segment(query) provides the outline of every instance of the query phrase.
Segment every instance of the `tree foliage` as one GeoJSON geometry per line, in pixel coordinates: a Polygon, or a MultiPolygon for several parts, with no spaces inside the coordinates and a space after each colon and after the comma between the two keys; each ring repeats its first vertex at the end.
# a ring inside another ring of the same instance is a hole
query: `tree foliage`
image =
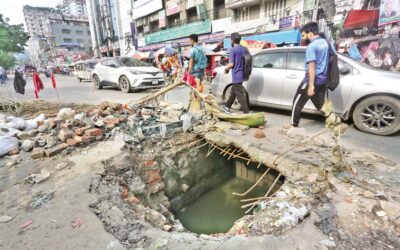
{"type": "Polygon", "coordinates": [[[1,66],[6,69],[8,69],[12,67],[16,64],[16,58],[12,55],[14,54],[1,50],[0,51],[0,66],[1,66]]]}
{"type": "Polygon", "coordinates": [[[15,65],[16,60],[12,54],[15,53],[24,51],[24,47],[30,36],[24,31],[22,24],[18,25],[12,25],[8,23],[8,19],[4,19],[2,14],[0,14],[0,66],[3,66],[5,68],[9,68],[15,65]]]}

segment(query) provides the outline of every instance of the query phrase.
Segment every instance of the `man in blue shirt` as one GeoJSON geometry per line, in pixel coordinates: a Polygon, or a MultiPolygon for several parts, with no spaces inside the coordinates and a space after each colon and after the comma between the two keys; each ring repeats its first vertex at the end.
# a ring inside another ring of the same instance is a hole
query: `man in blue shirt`
{"type": "Polygon", "coordinates": [[[246,96],[245,90],[242,85],[244,81],[244,57],[245,49],[241,44],[240,46],[241,36],[237,33],[232,33],[231,37],[232,47],[229,51],[229,63],[224,70],[227,75],[232,68],[232,81],[231,94],[227,102],[225,107],[222,108],[226,113],[230,113],[230,109],[232,105],[236,98],[240,104],[242,109],[244,113],[249,113],[249,109],[246,96]]]}
{"type": "Polygon", "coordinates": [[[314,22],[310,22],[302,27],[302,39],[309,43],[309,44],[306,50],[305,67],[305,77],[299,86],[293,100],[292,115],[291,123],[293,127],[298,127],[302,109],[310,98],[317,110],[321,110],[325,100],[326,86],[329,81],[328,74],[329,46],[328,42],[317,35],[319,34],[318,24],[314,22]]]}
{"type": "Polygon", "coordinates": [[[189,74],[191,74],[195,77],[196,85],[197,89],[201,92],[202,92],[202,86],[204,79],[205,74],[205,70],[207,63],[207,59],[205,55],[205,51],[202,46],[201,47],[198,43],[198,35],[196,34],[191,34],[189,37],[190,43],[192,47],[190,50],[189,55],[190,60],[189,63],[189,74]]]}

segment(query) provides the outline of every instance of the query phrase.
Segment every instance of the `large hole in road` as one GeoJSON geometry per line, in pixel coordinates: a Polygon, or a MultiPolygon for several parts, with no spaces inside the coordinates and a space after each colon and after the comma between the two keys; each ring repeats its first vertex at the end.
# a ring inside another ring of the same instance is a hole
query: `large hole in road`
{"type": "Polygon", "coordinates": [[[242,208],[243,202],[241,200],[264,196],[269,191],[269,196],[276,192],[283,183],[285,178],[273,169],[269,169],[264,165],[249,161],[246,153],[230,148],[227,150],[210,146],[199,149],[192,148],[178,154],[171,158],[163,158],[164,164],[169,166],[162,169],[162,177],[165,184],[165,193],[170,200],[171,205],[170,210],[186,229],[194,233],[203,234],[226,233],[232,227],[234,222],[244,216],[245,212],[248,208],[242,208]],[[256,186],[250,192],[246,193],[252,186],[256,186]],[[239,153],[228,153],[235,151],[239,153]]]}

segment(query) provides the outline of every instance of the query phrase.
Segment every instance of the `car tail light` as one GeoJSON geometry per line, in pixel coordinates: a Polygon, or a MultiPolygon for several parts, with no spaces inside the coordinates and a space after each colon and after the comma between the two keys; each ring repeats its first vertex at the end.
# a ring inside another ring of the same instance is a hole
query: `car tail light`
{"type": "Polygon", "coordinates": [[[212,79],[214,79],[216,77],[217,73],[218,72],[214,71],[212,73],[212,79]]]}

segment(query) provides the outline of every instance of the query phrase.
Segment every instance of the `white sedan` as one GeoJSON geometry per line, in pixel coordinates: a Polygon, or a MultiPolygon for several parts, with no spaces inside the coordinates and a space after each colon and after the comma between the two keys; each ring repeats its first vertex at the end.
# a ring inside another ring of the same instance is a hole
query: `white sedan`
{"type": "Polygon", "coordinates": [[[112,58],[104,58],[96,65],[92,75],[96,88],[101,89],[105,86],[115,86],[120,88],[123,92],[128,93],[132,91],[147,89],[160,88],[165,85],[162,72],[158,69],[147,63],[130,57],[114,57],[112,58]]]}

